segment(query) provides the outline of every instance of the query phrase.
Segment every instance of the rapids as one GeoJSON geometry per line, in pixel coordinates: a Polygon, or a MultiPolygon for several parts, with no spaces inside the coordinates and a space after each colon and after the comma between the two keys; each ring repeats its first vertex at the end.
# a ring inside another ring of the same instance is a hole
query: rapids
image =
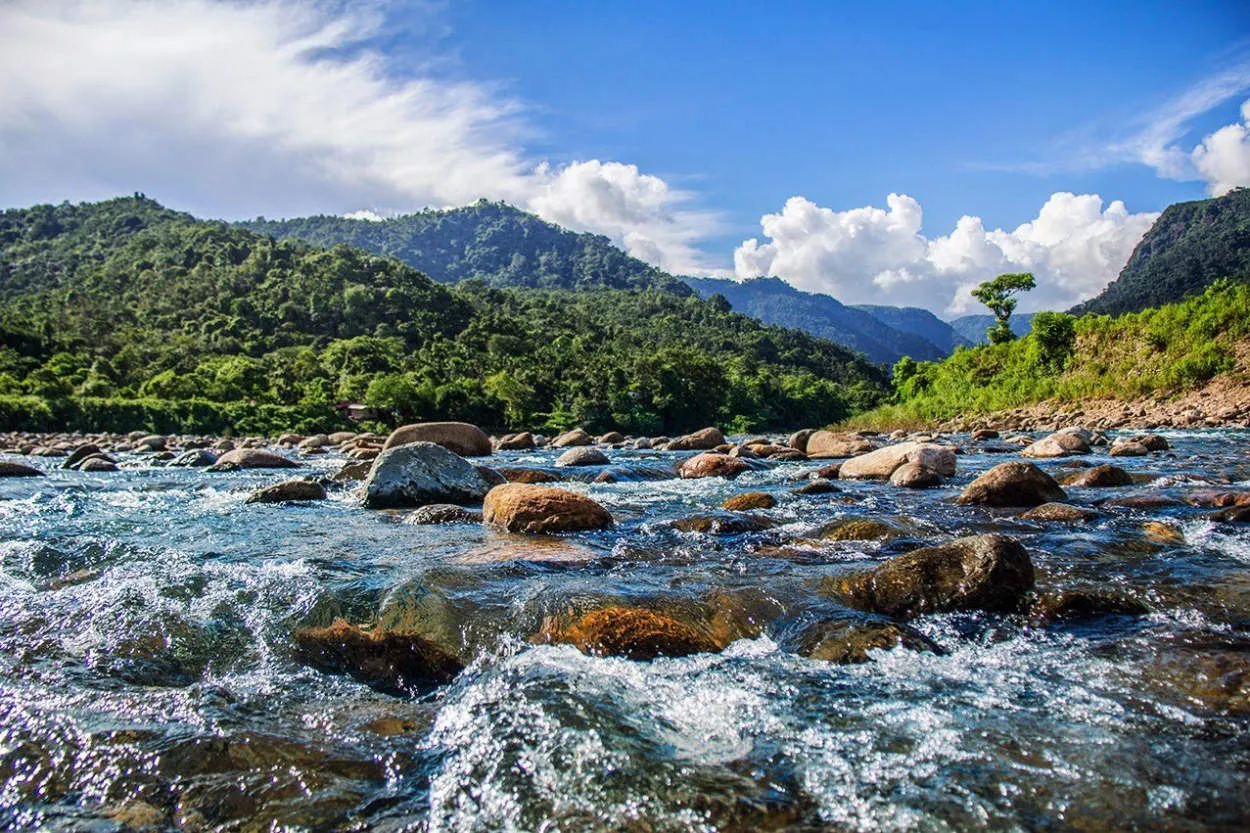
{"type": "MultiPolygon", "coordinates": [[[[1013,511],[955,505],[961,486],[1010,455],[978,454],[967,436],[955,437],[968,451],[948,485],[923,492],[840,480],[836,494],[794,495],[815,461],[771,465],[738,478],[559,484],[593,496],[616,516],[613,530],[546,538],[506,535],[475,525],[410,526],[401,512],[364,510],[349,489],[309,505],[247,505],[249,492],[292,476],[290,472],[215,473],[155,466],[132,454],[115,474],[64,471],[55,459],[35,460],[49,478],[0,480],[0,824],[9,829],[556,831],[605,830],[1236,830],[1250,826],[1250,528],[1210,521],[1201,507],[1103,508],[1091,523],[1033,523],[1013,511]],[[805,658],[795,648],[805,627],[823,618],[873,619],[839,605],[825,579],[925,544],[988,531],[1007,533],[1029,549],[1042,588],[1115,590],[1148,605],[1148,616],[1113,615],[1043,626],[1025,616],[962,613],[926,616],[909,623],[941,651],[874,650],[867,664],[837,665],[805,658]],[[452,684],[399,697],[300,664],[291,634],[338,619],[422,633],[468,664],[452,684]],[[648,605],[719,623],[737,638],[723,652],[641,662],[588,656],[567,645],[534,644],[547,617],[608,604],[648,605]],[[770,529],[725,535],[678,531],[671,522],[718,509],[724,499],[750,489],[774,494],[777,507],[752,513],[773,523],[770,529]],[[811,541],[816,530],[841,516],[886,521],[903,533],[884,541],[811,541]],[[1151,536],[1145,521],[1167,521],[1178,534],[1151,536]]],[[[1069,489],[1069,503],[1091,507],[1109,498],[1145,494],[1183,499],[1203,490],[1250,491],[1250,431],[1165,432],[1172,451],[1140,458],[1084,457],[1125,467],[1140,481],[1131,488],[1069,489]]],[[[665,467],[689,454],[609,449],[613,464],[637,471],[665,467]]],[[[480,463],[550,468],[554,451],[500,453],[480,463]]],[[[332,455],[303,460],[304,474],[330,475],[343,461],[332,455]]],[[[1058,477],[1065,460],[1038,463],[1058,477]]]]}

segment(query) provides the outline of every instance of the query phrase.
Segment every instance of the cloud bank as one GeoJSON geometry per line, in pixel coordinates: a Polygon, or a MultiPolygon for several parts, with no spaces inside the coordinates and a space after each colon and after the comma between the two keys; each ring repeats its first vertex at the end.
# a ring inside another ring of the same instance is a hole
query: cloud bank
{"type": "Polygon", "coordinates": [[[1242,122],[1226,126],[1206,137],[1190,154],[1195,168],[1207,183],[1208,191],[1213,195],[1222,195],[1236,187],[1250,187],[1250,99],[1241,106],[1242,122]]]}
{"type": "Polygon", "coordinates": [[[929,239],[922,234],[923,209],[914,198],[890,193],[884,209],[870,206],[838,212],[797,196],[788,200],[780,213],[765,215],[760,222],[766,242],[748,239],[735,250],[735,275],[741,279],[762,276],[782,277],[801,290],[831,294],[845,303],[867,303],[925,307],[956,315],[978,308],[969,293],[977,284],[1002,272],[1031,271],[1037,276],[1038,288],[1021,299],[1021,310],[1065,308],[1097,293],[1118,274],[1137,243],[1159,215],[1151,213],[1130,214],[1120,200],[1105,207],[1098,195],[1053,194],[1042,207],[1036,218],[1011,231],[986,229],[980,217],[963,216],[949,235],[929,239]]]}
{"type": "Polygon", "coordinates": [[[227,217],[290,216],[322,211],[392,213],[425,207],[463,205],[482,197],[505,200],[572,228],[606,234],[634,254],[673,271],[693,271],[705,266],[694,242],[716,231],[716,215],[688,207],[693,197],[630,165],[591,159],[557,166],[528,157],[519,149],[528,130],[522,105],[486,85],[410,74],[368,47],[385,22],[371,4],[336,5],[278,0],[234,4],[204,0],[13,0],[0,6],[0,196],[15,204],[62,198],[95,199],[140,190],[178,200],[195,212],[227,217]]]}

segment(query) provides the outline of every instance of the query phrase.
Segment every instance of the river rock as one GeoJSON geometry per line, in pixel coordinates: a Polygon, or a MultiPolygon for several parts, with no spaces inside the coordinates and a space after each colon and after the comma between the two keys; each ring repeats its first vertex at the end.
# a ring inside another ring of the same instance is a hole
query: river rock
{"type": "Polygon", "coordinates": [[[555,447],[566,447],[590,445],[593,444],[593,439],[586,431],[579,427],[563,433],[559,435],[552,441],[551,445],[555,447]]]}
{"type": "Polygon", "coordinates": [[[360,481],[366,479],[372,467],[372,461],[352,461],[344,464],[331,478],[334,482],[340,483],[354,481],[360,481]]]}
{"type": "Polygon", "coordinates": [[[999,533],[958,539],[946,544],[920,549],[892,559],[871,570],[842,576],[835,581],[835,588],[853,604],[865,610],[903,618],[936,612],[977,610],[1008,611],[1017,609],[1033,585],[1034,573],[1028,553],[1018,542],[999,533]]]}
{"type": "Polygon", "coordinates": [[[114,472],[118,471],[118,465],[112,460],[103,455],[94,455],[81,461],[77,465],[77,470],[84,472],[114,472]]]}
{"type": "Polygon", "coordinates": [[[1139,457],[1146,456],[1150,453],[1146,446],[1136,442],[1123,442],[1114,444],[1109,451],[1109,455],[1113,457],[1139,457]]]}
{"type": "Polygon", "coordinates": [[[221,455],[213,465],[209,467],[208,471],[231,471],[237,469],[266,468],[293,468],[298,467],[298,463],[280,455],[262,449],[248,448],[243,448],[229,451],[221,455]]]}
{"type": "Polygon", "coordinates": [[[364,505],[373,508],[420,506],[431,503],[472,504],[482,500],[487,491],[487,484],[472,464],[443,446],[430,442],[416,442],[392,447],[383,452],[374,463],[364,484],[364,505]]]}
{"type": "Polygon", "coordinates": [[[508,434],[501,438],[496,446],[498,450],[505,451],[530,450],[536,447],[534,436],[529,432],[518,432],[520,433],[508,434]]]}
{"type": "Polygon", "coordinates": [[[0,477],[44,477],[45,475],[41,470],[25,464],[11,461],[0,461],[0,477]]]}
{"type": "Polygon", "coordinates": [[[930,640],[909,628],[891,623],[844,620],[825,620],[808,627],[800,638],[798,653],[811,659],[838,664],[861,664],[871,661],[870,650],[890,650],[900,646],[919,651],[936,652],[937,646],[930,640]]]}
{"type": "Polygon", "coordinates": [[[1088,619],[1109,615],[1126,615],[1135,616],[1149,614],[1149,609],[1138,601],[1119,595],[1085,590],[1046,591],[1033,601],[1028,615],[1032,624],[1051,624],[1056,622],[1088,619]]]}
{"type": "Polygon", "coordinates": [[[567,467],[601,466],[610,464],[609,458],[601,451],[592,447],[581,446],[569,449],[560,455],[555,462],[556,466],[567,467]]]}
{"type": "Polygon", "coordinates": [[[683,532],[691,532],[715,535],[735,535],[759,531],[769,528],[769,523],[751,516],[726,512],[715,512],[697,515],[677,520],[672,523],[673,528],[683,532]]]}
{"type": "Polygon", "coordinates": [[[659,657],[679,657],[697,653],[716,653],[724,647],[705,632],[665,614],[640,607],[613,606],[589,612],[564,627],[549,620],[534,640],[538,642],[570,644],[585,654],[602,657],[611,656],[646,662],[659,657]]]}
{"type": "Polygon", "coordinates": [[[471,523],[480,523],[484,520],[482,513],[474,511],[452,504],[430,504],[419,508],[406,516],[403,520],[404,524],[415,525],[425,525],[471,523]]]}
{"type": "Polygon", "coordinates": [[[218,462],[218,456],[205,448],[199,448],[184,452],[168,463],[169,467],[209,467],[218,462]]]}
{"type": "Polygon", "coordinates": [[[1066,429],[1055,433],[1024,448],[1021,452],[1022,456],[1034,458],[1051,458],[1090,453],[1090,436],[1081,429],[1066,429]]]}
{"type": "Polygon", "coordinates": [[[873,451],[877,447],[874,443],[860,436],[851,434],[840,434],[828,431],[815,431],[807,439],[805,452],[810,459],[835,459],[850,458],[873,451]]]}
{"type": "Polygon", "coordinates": [[[371,687],[388,694],[404,696],[426,688],[451,682],[463,669],[461,662],[430,641],[418,635],[363,629],[339,619],[328,627],[303,629],[293,634],[297,658],[305,664],[331,674],[345,674],[371,687]]]}
{"type": "Polygon", "coordinates": [[[895,470],[907,463],[918,463],[945,477],[953,476],[956,468],[955,454],[950,448],[930,443],[905,442],[888,446],[851,458],[841,464],[839,475],[840,479],[888,480],[895,470]]]}
{"type": "Polygon", "coordinates": [[[722,505],[724,509],[731,511],[747,511],[773,508],[776,504],[775,497],[765,492],[747,492],[731,497],[725,500],[722,505]]]}
{"type": "Polygon", "coordinates": [[[819,537],[825,540],[836,541],[865,541],[899,537],[903,535],[905,531],[898,527],[884,522],[872,519],[840,518],[825,525],[819,533],[819,537]]]}
{"type": "Polygon", "coordinates": [[[725,439],[721,431],[713,426],[696,432],[679,437],[668,443],[667,451],[703,450],[715,449],[725,444],[725,439]]]}
{"type": "Polygon", "coordinates": [[[330,434],[328,438],[330,443],[336,446],[340,446],[355,439],[358,435],[354,432],[346,431],[338,431],[330,434]]]}
{"type": "Polygon", "coordinates": [[[962,504],[982,504],[998,507],[1028,507],[1066,500],[1066,495],[1062,488],[1047,474],[1031,463],[1017,462],[1006,462],[998,465],[978,477],[964,489],[957,501],[962,504]]]}
{"type": "Polygon", "coordinates": [[[1064,485],[1088,488],[1104,488],[1128,486],[1134,484],[1131,475],[1123,469],[1109,464],[1105,464],[1075,473],[1064,481],[1064,485]]]}
{"type": "Polygon", "coordinates": [[[610,513],[602,506],[588,497],[562,489],[544,486],[511,483],[491,489],[486,496],[483,509],[484,522],[516,533],[539,534],[610,528],[614,522],[610,513]]]}
{"type": "Polygon", "coordinates": [[[147,451],[156,452],[166,450],[166,446],[168,441],[165,436],[152,434],[141,437],[135,444],[135,451],[140,452],[147,451]]]}
{"type": "Polygon", "coordinates": [[[1145,447],[1149,452],[1157,452],[1169,450],[1170,446],[1166,438],[1156,434],[1141,434],[1131,438],[1131,442],[1139,444],[1145,447]]]}
{"type": "Polygon", "coordinates": [[[1085,522],[1095,519],[1099,513],[1090,510],[1059,502],[1053,502],[1040,505],[1022,514],[1021,518],[1025,520],[1043,522],[1085,522]]]}
{"type": "Polygon", "coordinates": [[[496,469],[501,474],[505,477],[508,482],[527,484],[538,484],[559,482],[565,479],[561,475],[539,469],[511,467],[496,469]]]}
{"type": "Polygon", "coordinates": [[[63,462],[61,467],[67,469],[75,469],[79,463],[90,457],[104,454],[98,445],[89,443],[77,447],[63,462]]]}
{"type": "Polygon", "coordinates": [[[383,451],[399,446],[419,442],[435,443],[463,457],[488,456],[493,452],[489,437],[478,427],[467,423],[457,422],[431,422],[406,425],[398,428],[389,435],[382,447],[383,451]]]}
{"type": "Polygon", "coordinates": [[[832,481],[826,478],[816,478],[809,481],[795,490],[795,494],[806,495],[818,495],[839,492],[840,490],[832,481]]]}
{"type": "Polygon", "coordinates": [[[941,486],[944,481],[943,477],[936,471],[922,464],[914,462],[908,462],[897,468],[890,476],[890,482],[893,486],[903,488],[923,489],[941,486]]]}
{"type": "Polygon", "coordinates": [[[722,454],[707,452],[683,461],[678,470],[679,476],[684,479],[689,479],[709,477],[721,477],[732,479],[749,470],[750,466],[741,459],[722,454]]]}
{"type": "Polygon", "coordinates": [[[598,443],[605,445],[612,445],[625,442],[625,436],[616,431],[610,431],[598,437],[598,443]]]}
{"type": "Polygon", "coordinates": [[[293,479],[254,491],[245,501],[250,504],[257,503],[280,503],[296,501],[310,501],[327,499],[326,489],[320,484],[309,480],[299,479],[293,479]]]}
{"type": "Polygon", "coordinates": [[[998,439],[1000,435],[998,431],[992,429],[985,428],[972,431],[971,437],[974,441],[981,442],[988,440],[998,439]]]}
{"type": "Polygon", "coordinates": [[[805,454],[808,452],[808,442],[810,437],[815,433],[815,429],[802,429],[790,435],[787,441],[787,445],[796,450],[805,454]]]}
{"type": "Polygon", "coordinates": [[[1165,495],[1147,494],[1145,495],[1131,495],[1101,502],[1097,505],[1102,507],[1123,508],[1147,510],[1179,507],[1185,505],[1182,501],[1165,495]]]}

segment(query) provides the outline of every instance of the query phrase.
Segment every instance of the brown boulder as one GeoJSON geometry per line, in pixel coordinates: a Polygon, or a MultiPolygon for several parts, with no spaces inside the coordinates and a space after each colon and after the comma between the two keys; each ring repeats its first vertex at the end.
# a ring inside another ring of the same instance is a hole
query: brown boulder
{"type": "Polygon", "coordinates": [[[1138,601],[1119,595],[1083,590],[1045,591],[1032,603],[1029,614],[1032,624],[1049,624],[1061,621],[1088,619],[1108,615],[1146,615],[1150,610],[1138,601]]]}
{"type": "Polygon", "coordinates": [[[322,500],[327,498],[326,489],[320,484],[312,481],[300,479],[294,479],[255,491],[245,501],[250,504],[257,503],[280,503],[294,501],[303,501],[322,500]]]}
{"type": "Polygon", "coordinates": [[[427,525],[465,523],[481,523],[483,519],[482,513],[470,510],[454,504],[428,504],[406,515],[403,522],[410,525],[427,525]]]}
{"type": "Polygon", "coordinates": [[[746,471],[750,470],[750,466],[741,459],[722,454],[712,453],[702,453],[681,463],[679,470],[680,478],[687,479],[710,477],[721,477],[732,479],[746,471]]]}
{"type": "Polygon", "coordinates": [[[731,511],[746,511],[773,508],[776,504],[775,498],[770,494],[763,492],[746,492],[726,499],[722,505],[724,509],[731,511]]]}
{"type": "Polygon", "coordinates": [[[345,674],[382,692],[397,695],[408,695],[420,689],[451,682],[463,669],[462,663],[428,640],[418,635],[363,629],[339,619],[327,627],[302,629],[293,634],[297,658],[309,666],[330,674],[345,674]]]}
{"type": "Polygon", "coordinates": [[[923,489],[941,486],[944,480],[940,474],[932,469],[920,463],[908,462],[897,468],[890,476],[890,484],[896,487],[905,488],[923,489]]]}
{"type": "Polygon", "coordinates": [[[1133,482],[1131,475],[1123,469],[1112,465],[1104,464],[1083,471],[1077,472],[1065,479],[1064,485],[1088,488],[1104,488],[1130,486],[1133,482]]]}
{"type": "Polygon", "coordinates": [[[891,623],[841,620],[819,622],[807,629],[800,639],[798,653],[811,659],[838,664],[861,664],[871,661],[870,650],[890,650],[900,646],[919,651],[934,652],[937,648],[930,640],[911,630],[891,623]]]}
{"type": "Polygon", "coordinates": [[[593,443],[593,439],[586,431],[579,427],[563,433],[559,435],[552,441],[551,445],[555,447],[566,447],[590,445],[593,443]]]}
{"type": "Polygon", "coordinates": [[[598,466],[608,465],[610,461],[604,453],[595,448],[582,446],[571,448],[559,456],[555,462],[556,466],[567,467],[598,466]]]}
{"type": "Polygon", "coordinates": [[[824,430],[813,432],[807,439],[805,452],[810,459],[836,459],[849,458],[873,451],[877,447],[874,443],[862,437],[851,434],[840,434],[824,430]]]}
{"type": "Polygon", "coordinates": [[[1147,456],[1149,452],[1148,448],[1143,444],[1135,442],[1124,442],[1113,445],[1108,454],[1113,457],[1136,457],[1147,456]]]}
{"type": "Polygon", "coordinates": [[[1025,520],[1048,522],[1084,522],[1092,520],[1097,517],[1097,512],[1063,503],[1052,502],[1040,505],[1022,514],[1021,518],[1025,520]]]}
{"type": "Polygon", "coordinates": [[[962,504],[982,504],[998,507],[1024,507],[1037,506],[1045,503],[1063,501],[1067,495],[1052,478],[1032,463],[1008,462],[994,467],[977,478],[965,488],[957,501],[962,504]]]}
{"type": "Polygon", "coordinates": [[[787,441],[787,445],[796,450],[806,454],[809,438],[815,433],[815,429],[802,429],[791,434],[787,441]]]}
{"type": "Polygon", "coordinates": [[[463,457],[480,456],[488,456],[493,452],[489,437],[479,428],[471,424],[459,422],[429,422],[402,426],[391,433],[383,445],[383,451],[399,446],[419,442],[431,442],[441,446],[463,457]]]}
{"type": "Polygon", "coordinates": [[[840,490],[831,480],[822,477],[811,480],[795,490],[795,494],[806,495],[815,495],[839,492],[840,490]]]}
{"type": "Polygon", "coordinates": [[[705,632],[662,613],[639,607],[615,606],[589,612],[564,627],[549,620],[534,640],[539,642],[569,644],[586,654],[599,657],[614,656],[639,661],[647,661],[660,657],[679,657],[697,653],[717,653],[724,647],[705,632]]]}
{"type": "Polygon", "coordinates": [[[869,611],[905,618],[936,612],[977,610],[1014,611],[1034,584],[1033,568],[1027,552],[1019,543],[1003,535],[990,534],[958,539],[942,545],[920,549],[892,559],[869,571],[849,574],[835,580],[834,587],[854,605],[869,611]]]}
{"type": "Polygon", "coordinates": [[[714,449],[725,444],[725,439],[720,429],[710,427],[672,440],[667,446],[667,450],[672,451],[697,450],[705,450],[714,449]]]}
{"type": "Polygon", "coordinates": [[[491,489],[484,499],[483,516],[485,523],[518,533],[538,534],[610,528],[614,523],[611,514],[594,500],[571,491],[543,486],[511,483],[491,489]]]}
{"type": "Polygon", "coordinates": [[[519,450],[530,450],[535,448],[536,444],[533,436],[529,431],[506,435],[500,439],[497,445],[497,449],[502,451],[519,450]]]}
{"type": "Polygon", "coordinates": [[[884,447],[852,458],[842,463],[839,474],[840,479],[888,480],[895,470],[907,463],[918,463],[943,476],[951,476],[955,473],[956,461],[953,451],[947,447],[929,443],[907,442],[884,447]]]}
{"type": "Polygon", "coordinates": [[[256,448],[237,449],[223,453],[214,464],[206,470],[211,471],[229,471],[237,469],[262,468],[294,468],[300,466],[296,462],[275,453],[256,448]]]}

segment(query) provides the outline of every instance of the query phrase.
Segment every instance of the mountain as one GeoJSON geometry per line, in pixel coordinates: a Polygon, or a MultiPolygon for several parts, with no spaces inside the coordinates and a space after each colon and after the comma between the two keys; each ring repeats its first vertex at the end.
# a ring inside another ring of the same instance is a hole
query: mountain
{"type": "MultiPolygon", "coordinates": [[[[995,322],[995,317],[990,314],[972,314],[953,319],[949,323],[951,328],[968,343],[975,345],[988,344],[987,331],[995,322]]],[[[1013,332],[1019,337],[1027,335],[1031,330],[1031,324],[1035,313],[1013,314],[1010,319],[1010,325],[1013,332]]]]}
{"type": "Polygon", "coordinates": [[[647,289],[496,289],[477,279],[446,287],[400,261],[343,245],[327,248],[260,235],[237,225],[195,219],[138,196],[94,204],[43,206],[0,212],[0,427],[155,428],[184,431],[310,430],[326,425],[336,403],[363,402],[394,420],[462,419],[493,429],[586,427],[670,434],[715,424],[742,431],[834,422],[879,401],[886,389],[885,372],[831,342],[806,333],[767,325],[695,295],[647,289]]]}
{"type": "Polygon", "coordinates": [[[1238,188],[1221,197],[1171,205],[1163,212],[1137,246],[1119,276],[1099,295],[1073,308],[1073,314],[1093,313],[1113,315],[1155,307],[1197,294],[1220,278],[1230,278],[1238,282],[1250,282],[1250,189],[1238,188]]]}
{"type": "Polygon", "coordinates": [[[717,294],[723,296],[735,310],[775,325],[800,329],[835,342],[863,354],[876,363],[892,364],[906,354],[917,360],[937,360],[949,353],[921,336],[895,329],[868,312],[844,305],[829,295],[802,292],[779,278],[757,278],[740,282],[724,279],[686,278],[686,282],[705,298],[717,294]]]}
{"type": "Polygon", "coordinates": [[[480,201],[471,205],[448,210],[430,210],[379,220],[356,219],[325,215],[278,221],[262,218],[238,224],[254,232],[281,240],[299,239],[318,246],[349,245],[407,263],[442,284],[477,279],[496,287],[563,289],[609,288],[616,289],[659,289],[685,295],[691,292],[680,280],[621,251],[605,236],[572,232],[501,202],[480,201]]]}
{"type": "Polygon", "coordinates": [[[854,305],[854,308],[867,313],[895,331],[912,334],[924,339],[937,347],[946,355],[952,354],[958,346],[970,346],[972,342],[963,336],[950,325],[926,309],[913,307],[899,307],[872,305],[854,305]]]}

